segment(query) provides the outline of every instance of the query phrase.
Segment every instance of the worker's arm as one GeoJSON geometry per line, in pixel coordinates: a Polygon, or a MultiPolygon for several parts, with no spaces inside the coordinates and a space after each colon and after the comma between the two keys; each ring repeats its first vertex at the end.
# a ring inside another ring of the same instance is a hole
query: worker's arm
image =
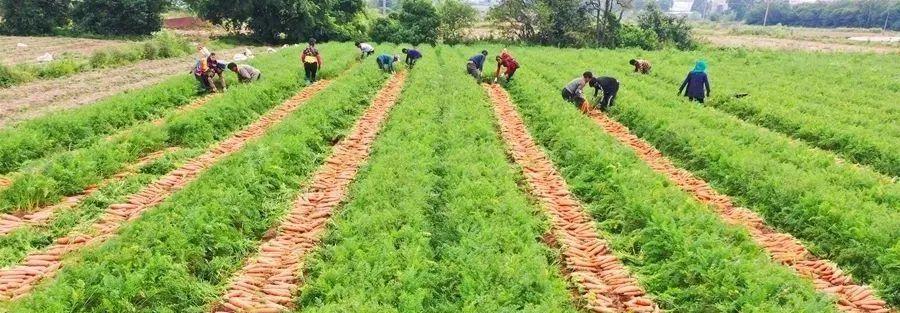
{"type": "Polygon", "coordinates": [[[709,97],[711,92],[711,90],[709,82],[708,76],[704,76],[704,82],[706,90],[706,94],[708,98],[709,97]]]}
{"type": "Polygon", "coordinates": [[[600,92],[601,88],[599,85],[595,87],[595,91],[594,95],[595,99],[599,94],[599,90],[600,92]]]}
{"type": "Polygon", "coordinates": [[[679,90],[678,94],[681,95],[682,95],[684,90],[688,84],[690,79],[690,74],[688,74],[688,75],[683,82],[679,90]]]}
{"type": "Polygon", "coordinates": [[[637,71],[638,73],[641,67],[640,63],[636,63],[634,66],[634,70],[633,72],[637,73],[637,71]]]}

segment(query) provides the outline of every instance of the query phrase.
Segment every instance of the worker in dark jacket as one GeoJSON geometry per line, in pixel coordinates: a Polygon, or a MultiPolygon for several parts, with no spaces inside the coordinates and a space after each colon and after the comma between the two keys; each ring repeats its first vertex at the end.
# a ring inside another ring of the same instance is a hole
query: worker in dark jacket
{"type": "Polygon", "coordinates": [[[405,60],[405,62],[409,68],[412,68],[418,60],[422,58],[422,55],[418,50],[414,49],[409,49],[405,48],[400,51],[406,55],[405,60]]]}
{"type": "Polygon", "coordinates": [[[709,96],[711,91],[708,77],[706,73],[707,65],[705,61],[701,60],[696,62],[695,68],[689,73],[678,91],[680,96],[684,90],[684,95],[689,98],[690,101],[696,101],[702,104],[705,100],[704,99],[709,96]]]}
{"type": "Polygon", "coordinates": [[[603,97],[598,103],[597,107],[602,111],[608,110],[614,103],[620,85],[618,80],[613,77],[596,77],[590,80],[589,86],[595,88],[594,98],[596,98],[602,89],[603,97]]]}
{"type": "Polygon", "coordinates": [[[482,77],[484,63],[488,54],[488,50],[483,50],[481,53],[474,56],[467,60],[466,69],[468,74],[474,77],[475,79],[480,81],[482,77]]]}

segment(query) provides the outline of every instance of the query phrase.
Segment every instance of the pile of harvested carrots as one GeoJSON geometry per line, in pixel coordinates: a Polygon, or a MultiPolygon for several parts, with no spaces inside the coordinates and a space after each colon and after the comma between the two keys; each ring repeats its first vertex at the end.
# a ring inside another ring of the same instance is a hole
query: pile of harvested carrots
{"type": "Polygon", "coordinates": [[[261,245],[259,254],[249,261],[232,281],[221,302],[215,306],[214,312],[285,312],[292,304],[292,296],[298,288],[298,276],[304,256],[318,244],[333,210],[343,199],[362,162],[367,158],[380,127],[400,95],[406,76],[406,72],[399,72],[378,92],[372,104],[355,124],[350,134],[335,146],[332,154],[318,170],[307,190],[298,197],[287,217],[278,227],[277,235],[261,245]]]}
{"type": "Polygon", "coordinates": [[[664,175],[698,200],[715,208],[717,213],[728,223],[741,226],[748,230],[753,240],[759,245],[776,261],[795,270],[799,274],[812,280],[817,290],[838,298],[838,309],[847,312],[884,313],[891,312],[884,301],[876,297],[870,287],[857,285],[833,263],[815,257],[795,238],[789,234],[780,233],[769,227],[759,215],[745,208],[737,207],[729,197],[719,193],[706,182],[687,171],[677,167],[650,144],[631,133],[628,128],[598,111],[592,110],[587,114],[608,133],[622,143],[634,149],[638,157],[648,164],[653,170],[664,175]]]}
{"type": "Polygon", "coordinates": [[[258,120],[219,144],[206,153],[195,158],[147,186],[137,193],[129,197],[126,202],[110,205],[97,222],[85,233],[72,233],[56,240],[54,244],[45,249],[28,254],[22,263],[11,268],[0,270],[0,300],[18,299],[28,294],[41,279],[53,276],[62,266],[61,259],[67,254],[90,244],[102,242],[111,237],[127,222],[138,218],[142,213],[164,201],[171,195],[199,177],[202,172],[223,158],[243,148],[246,143],[263,135],[268,129],[281,121],[318,92],[328,86],[329,81],[321,81],[305,89],[298,94],[264,115],[258,120]]]}
{"type": "Polygon", "coordinates": [[[551,161],[536,145],[504,89],[497,85],[484,85],[492,100],[494,111],[499,121],[501,134],[513,158],[523,169],[526,179],[534,194],[542,203],[549,214],[555,239],[563,247],[563,258],[567,275],[577,286],[586,304],[586,308],[594,312],[661,312],[658,306],[652,301],[629,273],[622,263],[612,252],[608,244],[600,238],[594,226],[594,222],[568,188],[563,178],[555,169],[551,161]]]}

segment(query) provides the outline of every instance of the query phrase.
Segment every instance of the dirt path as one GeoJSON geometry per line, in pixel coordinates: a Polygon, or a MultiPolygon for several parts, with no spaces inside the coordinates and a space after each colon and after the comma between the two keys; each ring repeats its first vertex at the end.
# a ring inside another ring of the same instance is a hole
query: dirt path
{"type": "MultiPolygon", "coordinates": [[[[94,102],[113,95],[157,84],[176,75],[187,75],[195,61],[194,55],[187,57],[145,61],[121,67],[85,72],[69,77],[50,80],[41,80],[26,84],[0,90],[0,128],[28,119],[44,115],[51,112],[74,108],[94,102]]],[[[230,56],[243,50],[243,48],[224,51],[225,56],[230,56]]]]}
{"type": "Polygon", "coordinates": [[[129,43],[125,41],[59,37],[30,37],[8,36],[0,36],[0,64],[7,65],[11,65],[23,63],[37,63],[37,58],[46,53],[51,53],[55,58],[59,58],[63,53],[72,53],[87,56],[98,50],[106,48],[120,46],[129,43]],[[26,47],[18,47],[19,42],[28,46],[26,47]]]}
{"type": "Polygon", "coordinates": [[[530,187],[532,194],[542,203],[550,218],[555,242],[562,247],[564,265],[568,279],[577,286],[576,292],[580,293],[587,309],[593,312],[661,312],[660,308],[650,299],[622,263],[612,252],[607,242],[600,238],[595,227],[596,222],[588,214],[570,191],[565,181],[549,159],[533,140],[505,90],[498,85],[483,85],[493,103],[493,108],[500,127],[501,134],[513,159],[522,167],[526,181],[530,187]]]}
{"type": "Polygon", "coordinates": [[[99,244],[110,238],[114,237],[120,228],[130,221],[139,218],[141,214],[165,201],[170,196],[198,178],[204,171],[228,156],[242,149],[248,142],[264,135],[266,131],[286,118],[309,99],[328,86],[329,81],[321,81],[304,89],[294,96],[262,116],[257,121],[219,143],[205,153],[192,159],[129,197],[126,202],[110,205],[97,221],[84,232],[74,231],[66,236],[56,240],[54,244],[42,250],[29,253],[21,264],[0,270],[0,301],[18,299],[29,294],[32,289],[45,278],[54,276],[63,265],[62,259],[70,253],[89,245],[99,244]]]}
{"type": "Polygon", "coordinates": [[[220,303],[216,305],[214,312],[284,312],[293,305],[292,297],[300,285],[299,271],[306,253],[318,244],[334,208],[342,202],[362,162],[368,158],[373,143],[383,123],[400,96],[406,77],[406,72],[399,72],[382,88],[349,134],[334,147],[333,153],[318,170],[311,182],[309,188],[298,197],[275,237],[261,245],[259,254],[250,260],[232,281],[220,303]]]}
{"type": "Polygon", "coordinates": [[[727,195],[720,194],[707,183],[686,170],[677,167],[650,144],[631,133],[627,127],[597,111],[592,111],[588,114],[603,130],[623,144],[634,149],[637,155],[655,171],[667,177],[682,189],[690,194],[700,202],[713,207],[723,220],[730,224],[744,227],[749,233],[752,239],[774,260],[793,269],[797,274],[812,280],[816,289],[820,292],[836,297],[838,301],[837,307],[844,312],[854,312],[877,313],[891,312],[884,301],[877,298],[870,287],[855,284],[850,276],[845,274],[832,262],[817,258],[803,246],[801,242],[789,234],[779,232],[765,224],[764,220],[755,213],[745,208],[737,207],[727,195]]]}

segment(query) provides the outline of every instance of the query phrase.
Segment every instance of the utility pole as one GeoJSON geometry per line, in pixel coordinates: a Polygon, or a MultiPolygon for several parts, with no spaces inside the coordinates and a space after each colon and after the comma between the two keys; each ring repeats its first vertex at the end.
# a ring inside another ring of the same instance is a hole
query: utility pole
{"type": "Polygon", "coordinates": [[[766,26],[767,24],[767,18],[768,18],[771,1],[772,0],[766,0],[766,9],[764,17],[763,26],[766,26]]]}
{"type": "Polygon", "coordinates": [[[883,33],[886,32],[886,27],[887,29],[889,18],[891,13],[889,10],[886,14],[885,21],[883,28],[883,33]]]}

